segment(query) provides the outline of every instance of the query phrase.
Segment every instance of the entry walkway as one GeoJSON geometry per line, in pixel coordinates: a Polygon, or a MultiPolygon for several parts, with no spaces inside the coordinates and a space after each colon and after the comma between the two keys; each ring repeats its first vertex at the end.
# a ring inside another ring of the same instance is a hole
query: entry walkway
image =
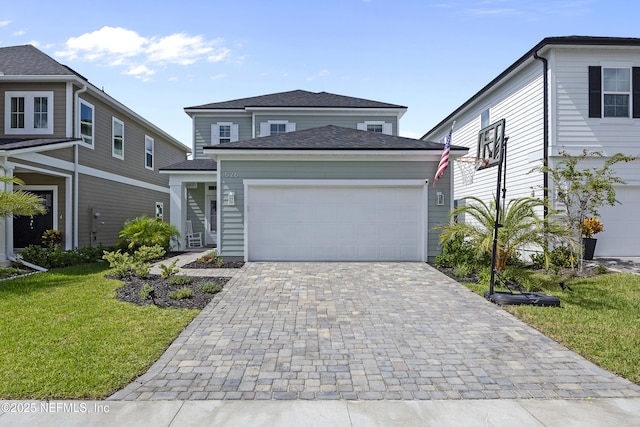
{"type": "Polygon", "coordinates": [[[219,296],[203,310],[145,375],[112,396],[110,400],[453,400],[468,399],[555,399],[640,397],[640,387],[598,367],[552,340],[423,263],[248,263],[236,273],[219,296]]]}

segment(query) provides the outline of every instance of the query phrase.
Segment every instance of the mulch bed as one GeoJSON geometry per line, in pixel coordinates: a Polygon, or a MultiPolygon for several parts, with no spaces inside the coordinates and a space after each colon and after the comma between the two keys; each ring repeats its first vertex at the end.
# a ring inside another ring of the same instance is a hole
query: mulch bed
{"type": "Polygon", "coordinates": [[[161,307],[176,308],[203,309],[217,294],[205,293],[199,289],[200,285],[208,283],[224,286],[231,278],[225,277],[192,277],[192,282],[187,285],[172,285],[165,279],[160,276],[151,275],[148,279],[142,279],[135,277],[130,277],[123,279],[124,285],[116,291],[119,300],[136,304],[142,306],[150,305],[154,304],[161,307]],[[169,298],[168,294],[186,286],[193,291],[193,296],[189,298],[179,299],[175,299],[169,298]],[[153,301],[150,297],[144,300],[140,297],[141,287],[146,283],[154,288],[154,296],[153,301]]]}
{"type": "Polygon", "coordinates": [[[180,267],[183,268],[200,269],[221,268],[225,269],[232,268],[240,268],[244,266],[244,262],[240,261],[235,261],[223,262],[222,266],[218,266],[212,262],[201,262],[195,261],[180,267]]]}

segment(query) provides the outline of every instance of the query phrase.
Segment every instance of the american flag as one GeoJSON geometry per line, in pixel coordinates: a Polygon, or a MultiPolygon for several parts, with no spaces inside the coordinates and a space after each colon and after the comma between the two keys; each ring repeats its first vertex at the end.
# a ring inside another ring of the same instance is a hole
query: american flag
{"type": "Polygon", "coordinates": [[[451,142],[453,127],[448,134],[444,145],[444,149],[439,163],[436,172],[434,180],[434,186],[437,181],[443,174],[448,167],[451,142]]]}

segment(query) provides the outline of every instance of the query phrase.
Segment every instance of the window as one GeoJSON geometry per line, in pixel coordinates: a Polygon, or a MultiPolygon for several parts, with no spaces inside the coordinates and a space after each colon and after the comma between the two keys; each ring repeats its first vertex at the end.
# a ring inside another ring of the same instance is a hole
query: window
{"type": "Polygon", "coordinates": [[[156,219],[163,220],[163,202],[155,202],[155,215],[156,219]]]}
{"type": "Polygon", "coordinates": [[[357,129],[377,133],[381,133],[389,135],[392,135],[392,123],[381,121],[364,121],[366,122],[357,123],[357,129]]]}
{"type": "Polygon", "coordinates": [[[153,170],[154,168],[154,140],[152,137],[145,135],[145,168],[153,170]]]}
{"type": "Polygon", "coordinates": [[[491,124],[490,121],[490,111],[488,108],[482,112],[480,117],[481,123],[481,129],[483,129],[491,124]]]}
{"type": "Polygon", "coordinates": [[[589,117],[596,118],[604,117],[617,118],[640,118],[640,67],[612,67],[590,66],[588,79],[589,93],[589,117]]]}
{"type": "Polygon", "coordinates": [[[212,140],[211,144],[214,145],[222,143],[233,142],[238,140],[238,124],[227,122],[219,122],[212,125],[212,140]]]}
{"type": "Polygon", "coordinates": [[[10,134],[53,134],[53,92],[23,92],[7,91],[5,94],[5,133],[10,134]]]}
{"type": "Polygon", "coordinates": [[[124,159],[124,123],[113,116],[112,121],[112,154],[115,158],[124,159]]]}
{"type": "Polygon", "coordinates": [[[296,131],[296,123],[291,123],[285,120],[268,120],[270,121],[260,123],[260,132],[259,136],[265,136],[276,135],[296,131]]]}
{"type": "Polygon", "coordinates": [[[83,142],[88,146],[93,148],[94,134],[94,106],[85,101],[80,98],[79,105],[79,135],[83,142]]]}
{"type": "Polygon", "coordinates": [[[630,69],[626,68],[603,68],[602,72],[603,88],[603,117],[629,117],[629,104],[631,86],[630,75],[630,69]]]}

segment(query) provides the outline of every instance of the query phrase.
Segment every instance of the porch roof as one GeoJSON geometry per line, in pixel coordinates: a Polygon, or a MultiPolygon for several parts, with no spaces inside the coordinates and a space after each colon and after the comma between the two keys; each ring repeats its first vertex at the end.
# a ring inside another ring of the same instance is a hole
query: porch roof
{"type": "Polygon", "coordinates": [[[0,151],[8,151],[33,148],[42,147],[46,147],[46,149],[51,149],[56,147],[49,147],[55,145],[60,145],[72,142],[80,142],[81,140],[74,138],[0,138],[0,151]]]}

